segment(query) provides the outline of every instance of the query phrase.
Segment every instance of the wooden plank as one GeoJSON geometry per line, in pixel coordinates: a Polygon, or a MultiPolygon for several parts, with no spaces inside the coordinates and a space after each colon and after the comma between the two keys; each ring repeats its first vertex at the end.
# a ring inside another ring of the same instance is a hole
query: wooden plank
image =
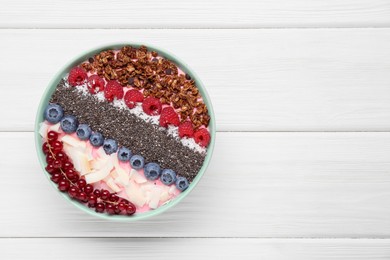
{"type": "Polygon", "coordinates": [[[34,151],[33,133],[0,133],[0,142],[3,147],[0,151],[2,180],[0,207],[3,214],[0,214],[0,237],[182,237],[278,237],[367,238],[371,237],[390,238],[390,147],[390,133],[218,133],[215,153],[209,168],[196,189],[182,202],[170,211],[151,219],[134,223],[117,223],[104,221],[87,215],[66,202],[49,184],[38,164],[34,151]]]}
{"type": "Polygon", "coordinates": [[[385,0],[338,1],[338,0],[315,1],[295,0],[286,2],[281,0],[275,1],[268,0],[258,1],[245,0],[241,1],[226,0],[210,1],[205,0],[187,1],[168,0],[163,2],[156,0],[147,0],[140,2],[121,0],[113,2],[107,1],[96,1],[92,3],[88,1],[71,1],[59,0],[55,1],[43,0],[38,2],[22,0],[2,0],[2,7],[0,11],[0,28],[7,28],[233,28],[288,27],[385,27],[390,25],[390,3],[385,0]]]}
{"type": "Polygon", "coordinates": [[[26,238],[18,239],[6,238],[8,239],[0,239],[0,258],[5,259],[90,259],[92,255],[94,259],[122,259],[130,256],[139,259],[168,259],[172,260],[185,258],[189,260],[206,259],[261,259],[278,260],[285,259],[318,260],[330,259],[371,260],[390,259],[390,242],[387,238],[383,240],[363,239],[278,239],[220,238],[126,238],[50,238],[44,239],[40,238],[30,239],[26,238]]]}
{"type": "Polygon", "coordinates": [[[13,111],[1,113],[0,131],[32,131],[38,101],[50,79],[71,58],[88,49],[99,45],[102,41],[119,42],[130,40],[149,43],[174,52],[195,70],[204,82],[212,98],[217,118],[217,130],[222,131],[390,131],[390,44],[390,29],[343,29],[315,30],[279,29],[277,30],[0,30],[0,55],[3,61],[0,65],[0,75],[2,75],[2,87],[0,107],[0,111],[13,111]]]}

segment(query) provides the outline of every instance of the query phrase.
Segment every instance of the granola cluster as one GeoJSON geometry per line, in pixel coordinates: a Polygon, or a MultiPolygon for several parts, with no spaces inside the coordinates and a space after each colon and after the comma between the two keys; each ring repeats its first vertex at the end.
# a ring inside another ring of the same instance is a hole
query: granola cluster
{"type": "Polygon", "coordinates": [[[81,65],[86,71],[97,74],[107,80],[117,80],[125,87],[132,87],[142,90],[145,97],[152,96],[160,99],[163,104],[168,104],[172,105],[180,116],[181,123],[190,119],[195,129],[203,125],[207,127],[209,123],[210,119],[207,108],[202,99],[194,80],[187,74],[180,74],[176,65],[171,61],[158,55],[156,51],[148,51],[144,45],[139,48],[128,46],[124,46],[116,53],[112,50],[103,51],[97,54],[81,65]]]}

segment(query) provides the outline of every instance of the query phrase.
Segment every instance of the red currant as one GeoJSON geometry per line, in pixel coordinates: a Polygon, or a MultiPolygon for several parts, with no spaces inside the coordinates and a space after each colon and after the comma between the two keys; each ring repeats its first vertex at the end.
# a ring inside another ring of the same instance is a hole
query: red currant
{"type": "Polygon", "coordinates": [[[45,168],[46,171],[50,174],[52,174],[56,172],[57,170],[58,169],[54,168],[53,164],[48,164],[45,168]]]}
{"type": "Polygon", "coordinates": [[[85,179],[79,179],[76,184],[77,184],[77,186],[81,189],[82,189],[86,186],[86,182],[85,179]]]}
{"type": "Polygon", "coordinates": [[[115,194],[111,194],[109,198],[109,201],[113,202],[117,202],[119,199],[119,197],[115,194]]]}
{"type": "Polygon", "coordinates": [[[107,213],[111,215],[115,214],[115,206],[113,204],[107,203],[106,205],[106,209],[107,213]]]}
{"type": "Polygon", "coordinates": [[[57,169],[61,168],[62,164],[63,163],[59,160],[54,160],[52,163],[53,167],[57,169]]]}
{"type": "Polygon", "coordinates": [[[77,195],[79,191],[76,187],[73,186],[69,188],[68,193],[71,198],[75,198],[77,195]]]}
{"type": "Polygon", "coordinates": [[[74,167],[72,163],[68,161],[65,161],[63,164],[63,169],[65,170],[69,169],[73,169],[73,167],[74,167]]]}
{"type": "Polygon", "coordinates": [[[121,202],[119,204],[118,202],[117,208],[119,212],[119,213],[116,214],[119,214],[120,213],[127,210],[128,206],[125,204],[121,202]]]}
{"type": "Polygon", "coordinates": [[[55,154],[56,158],[57,159],[63,162],[66,162],[64,161],[68,160],[68,158],[66,154],[62,151],[60,151],[55,154]]]}
{"type": "Polygon", "coordinates": [[[92,193],[94,189],[92,185],[91,184],[87,184],[84,188],[84,192],[87,194],[91,194],[92,193]]]}
{"type": "Polygon", "coordinates": [[[92,205],[95,205],[96,204],[98,199],[95,195],[92,194],[88,196],[88,203],[92,205]]]}
{"type": "Polygon", "coordinates": [[[105,208],[105,205],[102,203],[97,203],[95,207],[95,211],[99,213],[100,213],[104,212],[105,208]]]}
{"type": "Polygon", "coordinates": [[[70,186],[70,184],[68,180],[62,180],[58,183],[58,187],[60,191],[64,192],[68,190],[70,186]]]}
{"type": "Polygon", "coordinates": [[[46,141],[44,144],[43,142],[42,149],[42,150],[44,154],[48,154],[50,150],[50,146],[46,141]]]}
{"type": "Polygon", "coordinates": [[[47,139],[50,141],[54,141],[58,139],[58,133],[53,131],[49,131],[47,134],[47,139]]]}
{"type": "Polygon", "coordinates": [[[48,153],[46,157],[46,161],[49,165],[50,164],[55,160],[54,156],[50,153],[49,154],[48,153]]]}
{"type": "Polygon", "coordinates": [[[74,179],[76,175],[77,176],[78,175],[76,171],[72,169],[68,169],[65,171],[65,175],[66,175],[68,179],[74,179]]]}
{"type": "Polygon", "coordinates": [[[51,148],[56,152],[58,152],[62,150],[63,149],[63,145],[62,142],[61,142],[57,140],[54,141],[49,144],[53,147],[51,148]]]}
{"type": "Polygon", "coordinates": [[[132,215],[136,212],[136,208],[134,204],[130,203],[129,204],[126,210],[126,214],[128,215],[132,215]]]}
{"type": "Polygon", "coordinates": [[[59,183],[63,178],[63,175],[59,173],[56,173],[52,174],[51,180],[55,183],[59,183]]]}
{"type": "Polygon", "coordinates": [[[99,190],[94,190],[93,194],[98,198],[101,196],[101,191],[99,190]]]}
{"type": "Polygon", "coordinates": [[[101,194],[101,196],[100,196],[102,200],[107,200],[109,198],[110,194],[111,193],[107,190],[102,189],[101,194]]]}
{"type": "Polygon", "coordinates": [[[88,197],[86,193],[81,191],[80,191],[77,196],[78,200],[83,201],[81,202],[86,202],[88,201],[88,197]]]}

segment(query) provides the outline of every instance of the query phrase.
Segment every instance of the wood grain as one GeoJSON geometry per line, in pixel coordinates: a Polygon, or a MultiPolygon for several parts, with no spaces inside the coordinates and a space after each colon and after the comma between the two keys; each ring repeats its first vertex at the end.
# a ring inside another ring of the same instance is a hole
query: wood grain
{"type": "Polygon", "coordinates": [[[227,28],[292,27],[385,27],[390,25],[390,3],[385,0],[347,0],[343,1],[333,0],[324,0],[308,1],[302,0],[278,1],[268,0],[257,1],[245,0],[239,1],[227,0],[209,1],[205,0],[187,1],[168,0],[163,2],[156,0],[146,0],[141,2],[121,0],[113,2],[107,1],[77,1],[55,0],[25,1],[2,0],[0,12],[0,27],[5,28],[206,28],[227,28]]]}
{"type": "Polygon", "coordinates": [[[0,65],[0,74],[2,78],[2,96],[6,97],[0,103],[0,111],[13,110],[1,114],[0,131],[31,131],[39,99],[51,78],[66,62],[82,52],[105,42],[139,41],[152,44],[175,53],[197,72],[207,88],[214,104],[218,131],[390,131],[390,44],[390,29],[304,29],[277,29],[275,30],[0,30],[0,56],[3,61],[0,65]]]}
{"type": "Polygon", "coordinates": [[[132,223],[113,223],[92,217],[80,211],[67,202],[50,186],[35,157],[32,133],[0,133],[0,142],[5,149],[0,149],[0,165],[3,187],[0,191],[0,198],[8,198],[12,193],[12,199],[0,199],[0,237],[257,237],[266,238],[270,237],[371,238],[390,238],[390,156],[390,133],[218,133],[215,152],[209,168],[196,189],[183,201],[173,209],[149,220],[132,223]]]}
{"type": "Polygon", "coordinates": [[[381,240],[374,240],[360,239],[356,240],[332,239],[318,239],[314,240],[302,239],[293,240],[289,239],[250,239],[246,238],[240,239],[233,238],[229,239],[214,238],[210,239],[182,238],[84,238],[62,238],[56,239],[50,238],[44,239],[40,238],[30,239],[0,239],[0,255],[1,259],[29,259],[33,256],[37,259],[96,259],[126,259],[130,258],[143,259],[154,259],[152,258],[175,260],[184,258],[189,260],[208,259],[257,259],[280,260],[284,259],[295,260],[321,260],[328,259],[373,260],[390,259],[390,243],[389,239],[381,240]]]}

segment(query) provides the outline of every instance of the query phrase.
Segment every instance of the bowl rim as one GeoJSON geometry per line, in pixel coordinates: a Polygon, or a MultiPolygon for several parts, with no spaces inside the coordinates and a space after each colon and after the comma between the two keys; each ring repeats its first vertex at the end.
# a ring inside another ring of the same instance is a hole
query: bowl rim
{"type": "Polygon", "coordinates": [[[164,212],[173,207],[183,200],[197,185],[204,174],[211,160],[215,144],[216,130],[215,116],[212,104],[209,96],[202,82],[194,71],[185,63],[180,59],[168,51],[152,45],[138,42],[126,41],[101,45],[87,50],[76,56],[60,68],[50,81],[42,95],[39,103],[36,115],[34,127],[34,131],[35,147],[40,165],[44,173],[54,189],[67,201],[84,212],[99,218],[112,221],[130,222],[147,219],[151,217],[159,215],[164,212]],[[56,185],[50,180],[50,176],[45,169],[46,165],[45,157],[41,149],[43,144],[42,139],[39,133],[40,123],[43,122],[43,111],[47,104],[50,97],[58,83],[69,71],[73,67],[88,59],[91,56],[104,50],[117,49],[127,45],[135,47],[146,46],[149,50],[158,52],[160,56],[167,58],[172,61],[183,71],[191,76],[196,82],[197,86],[208,109],[210,117],[209,129],[211,140],[208,146],[206,156],[203,164],[197,175],[187,189],[174,199],[153,210],[131,216],[117,215],[110,215],[97,213],[92,209],[71,199],[67,194],[59,191],[56,185]]]}

